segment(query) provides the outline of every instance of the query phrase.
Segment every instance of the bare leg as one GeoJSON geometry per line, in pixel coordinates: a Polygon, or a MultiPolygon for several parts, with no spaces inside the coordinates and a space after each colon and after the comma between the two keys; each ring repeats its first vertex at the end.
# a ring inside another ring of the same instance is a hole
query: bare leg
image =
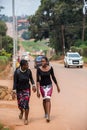
{"type": "Polygon", "coordinates": [[[43,105],[45,116],[47,115],[46,106],[46,99],[43,100],[43,105]]]}
{"type": "Polygon", "coordinates": [[[46,110],[48,115],[47,120],[48,123],[50,120],[50,115],[51,107],[51,103],[50,99],[46,99],[46,110]]]}
{"type": "Polygon", "coordinates": [[[23,114],[23,109],[19,109],[21,110],[21,114],[23,114]]]}
{"type": "Polygon", "coordinates": [[[23,117],[23,110],[24,109],[20,108],[19,107],[20,111],[19,119],[22,119],[23,117]]]}
{"type": "Polygon", "coordinates": [[[29,109],[26,109],[25,112],[25,117],[24,124],[27,125],[28,123],[28,119],[29,109]]]}
{"type": "Polygon", "coordinates": [[[28,120],[29,109],[26,109],[25,112],[25,120],[28,120]]]}

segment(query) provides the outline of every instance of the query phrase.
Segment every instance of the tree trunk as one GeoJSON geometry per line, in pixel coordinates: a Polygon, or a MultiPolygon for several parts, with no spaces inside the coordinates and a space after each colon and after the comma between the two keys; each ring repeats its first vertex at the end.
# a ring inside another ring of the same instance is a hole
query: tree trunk
{"type": "Polygon", "coordinates": [[[2,50],[2,36],[0,34],[0,50],[2,50]]]}
{"type": "Polygon", "coordinates": [[[62,38],[62,45],[63,51],[63,55],[65,55],[65,44],[64,31],[64,25],[61,25],[62,38]]]}

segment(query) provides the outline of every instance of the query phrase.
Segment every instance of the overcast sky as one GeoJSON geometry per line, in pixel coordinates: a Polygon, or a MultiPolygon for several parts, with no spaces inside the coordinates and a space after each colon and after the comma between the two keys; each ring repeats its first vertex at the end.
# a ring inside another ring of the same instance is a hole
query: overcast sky
{"type": "MultiPolygon", "coordinates": [[[[40,0],[14,0],[15,2],[15,13],[17,16],[24,15],[33,15],[38,8],[40,4],[40,0]]],[[[3,9],[2,9],[0,13],[3,14],[10,16],[12,16],[12,0],[0,0],[0,6],[3,6],[5,8],[3,9]]]]}

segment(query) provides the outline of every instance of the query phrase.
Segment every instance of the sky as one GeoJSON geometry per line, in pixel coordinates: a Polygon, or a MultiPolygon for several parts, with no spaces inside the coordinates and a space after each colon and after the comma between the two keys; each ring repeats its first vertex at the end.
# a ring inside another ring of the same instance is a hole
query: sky
{"type": "MultiPolygon", "coordinates": [[[[38,8],[40,4],[40,0],[14,0],[15,4],[15,15],[18,16],[25,15],[29,15],[27,16],[35,14],[35,12],[38,8]]],[[[12,16],[12,0],[0,0],[0,6],[3,6],[5,8],[1,10],[0,14],[3,14],[7,16],[12,16]]]]}

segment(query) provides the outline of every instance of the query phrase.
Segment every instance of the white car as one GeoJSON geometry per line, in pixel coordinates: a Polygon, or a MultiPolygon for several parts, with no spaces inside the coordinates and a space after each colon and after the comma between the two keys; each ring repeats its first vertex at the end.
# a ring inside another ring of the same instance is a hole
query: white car
{"type": "Polygon", "coordinates": [[[83,57],[81,56],[80,55],[78,52],[67,52],[64,58],[64,67],[68,67],[69,69],[70,66],[83,68],[84,61],[83,63],[83,57]]]}
{"type": "Polygon", "coordinates": [[[21,59],[26,59],[24,60],[30,61],[29,58],[29,53],[27,52],[23,52],[21,59]]]}

